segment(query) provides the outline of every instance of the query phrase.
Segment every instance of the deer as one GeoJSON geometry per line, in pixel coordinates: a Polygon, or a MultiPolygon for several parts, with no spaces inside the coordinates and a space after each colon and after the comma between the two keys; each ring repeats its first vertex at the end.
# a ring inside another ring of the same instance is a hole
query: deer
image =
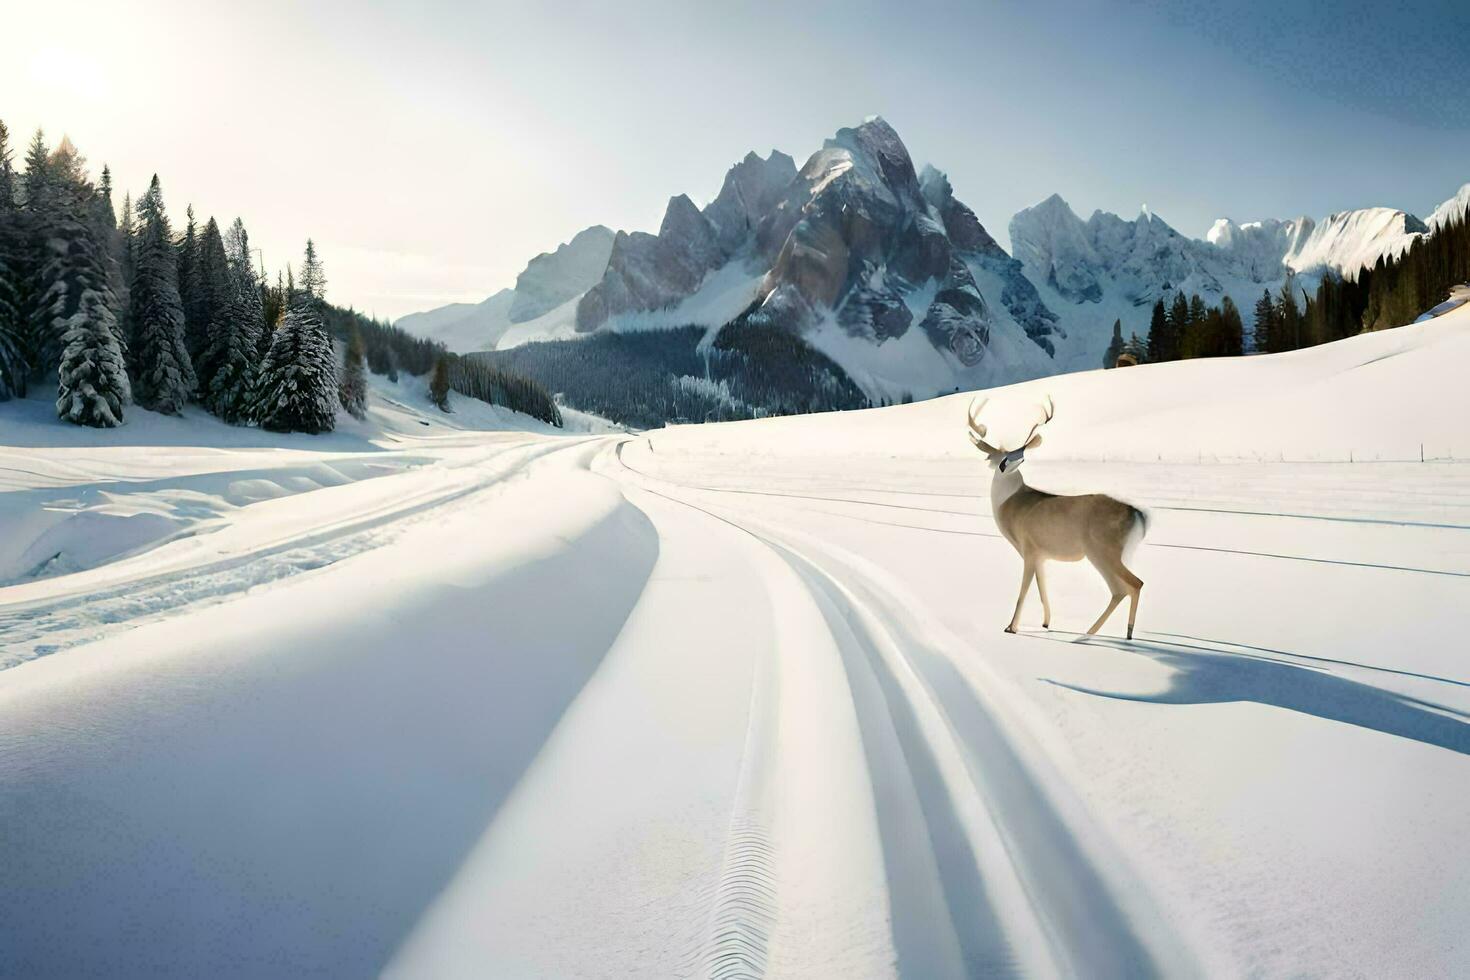
{"type": "Polygon", "coordinates": [[[1026,452],[1042,444],[1040,429],[1054,417],[1055,407],[1048,394],[1041,406],[1042,416],[1017,448],[1007,450],[990,442],[987,428],[978,418],[988,399],[972,402],[968,415],[970,441],[985,455],[992,470],[991,501],[995,524],[1023,560],[1022,582],[1015,610],[1004,632],[1014,634],[1034,577],[1043,607],[1043,629],[1049,629],[1051,614],[1046,588],[1045,565],[1048,561],[1076,562],[1086,557],[1105,581],[1112,595],[1109,604],[1087,633],[1096,635],[1126,595],[1130,600],[1126,638],[1132,639],[1143,581],[1125,565],[1125,559],[1147,531],[1147,514],[1134,506],[1102,494],[1058,495],[1028,487],[1020,471],[1026,452]]]}

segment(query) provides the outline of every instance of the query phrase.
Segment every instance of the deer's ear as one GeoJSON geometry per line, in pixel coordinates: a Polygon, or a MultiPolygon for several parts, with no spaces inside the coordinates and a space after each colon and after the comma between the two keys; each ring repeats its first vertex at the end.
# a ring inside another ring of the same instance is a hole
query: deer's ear
{"type": "Polygon", "coordinates": [[[1039,432],[1033,435],[1023,448],[1027,450],[1033,449],[1040,445],[1042,441],[1042,436],[1039,432]]]}

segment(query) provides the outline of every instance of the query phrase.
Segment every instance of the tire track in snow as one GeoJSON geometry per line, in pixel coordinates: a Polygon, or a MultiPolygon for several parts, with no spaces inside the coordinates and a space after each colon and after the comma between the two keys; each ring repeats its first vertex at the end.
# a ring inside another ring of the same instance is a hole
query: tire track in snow
{"type": "MultiPolygon", "coordinates": [[[[784,537],[644,485],[644,490],[694,508],[756,537],[797,573],[824,612],[848,667],[877,798],[892,891],[893,931],[902,974],[941,975],[938,962],[916,963],[943,943],[922,893],[937,886],[944,898],[939,913],[960,945],[964,975],[996,976],[1064,973],[1111,977],[1148,977],[1166,972],[1156,952],[1135,931],[1132,921],[1147,899],[1135,894],[1126,903],[1102,874],[1008,740],[1000,724],[943,654],[929,650],[899,625],[905,614],[880,602],[843,561],[841,573],[784,537]],[[957,779],[944,757],[957,755],[968,778],[957,779]],[[989,819],[976,821],[975,801],[988,813],[989,819]],[[923,882],[925,863],[936,880],[923,882]],[[909,797],[908,812],[893,800],[909,797]],[[968,807],[954,795],[973,797],[968,807]]],[[[1163,961],[1180,959],[1179,950],[1167,949],[1163,961]]]]}
{"type": "Polygon", "coordinates": [[[445,492],[436,492],[405,505],[400,502],[366,516],[267,547],[223,559],[122,581],[90,592],[72,590],[57,596],[0,606],[0,638],[4,651],[0,670],[98,639],[102,636],[205,603],[222,602],[249,589],[320,568],[387,543],[391,530],[433,511],[492,488],[551,454],[587,447],[584,439],[567,446],[556,442],[516,446],[506,452],[523,451],[526,455],[470,484],[445,492]]]}
{"type": "MultiPolygon", "coordinates": [[[[654,489],[617,466],[615,451],[607,474],[630,488],[712,523],[711,539],[700,546],[710,549],[733,532],[769,598],[775,632],[757,662],[745,747],[720,873],[700,898],[708,910],[702,935],[680,975],[727,978],[774,975],[887,975],[893,961],[882,845],[869,813],[874,797],[871,774],[862,757],[860,723],[841,660],[817,596],[810,594],[796,572],[760,536],[719,514],[654,489]]],[[[961,977],[956,955],[951,970],[914,969],[909,976],[961,977]]],[[[941,928],[926,946],[953,950],[955,939],[941,928]]]]}
{"type": "MultiPolygon", "coordinates": [[[[900,975],[933,978],[983,975],[1004,977],[1018,975],[1015,954],[986,897],[973,854],[967,850],[960,816],[953,810],[932,759],[924,754],[924,745],[914,742],[911,716],[894,717],[875,678],[871,639],[854,632],[833,603],[831,594],[811,572],[811,568],[780,545],[736,521],[690,501],[664,493],[639,482],[638,486],[645,492],[688,507],[750,536],[792,572],[826,623],[848,679],[869,772],[889,892],[890,926],[900,975]]],[[[761,973],[710,973],[706,976],[757,976],[761,973]]],[[[741,937],[715,934],[737,946],[741,937]]]]}
{"type": "Polygon", "coordinates": [[[710,910],[705,936],[696,954],[698,974],[710,980],[757,980],[765,975],[771,932],[777,913],[777,872],[775,846],[764,819],[769,807],[768,785],[775,732],[775,699],[779,697],[768,661],[770,652],[758,653],[751,688],[750,714],[733,813],[719,880],[708,900],[710,910]]]}
{"type": "Polygon", "coordinates": [[[755,813],[748,813],[732,822],[722,872],[710,898],[711,910],[704,940],[696,952],[697,974],[710,980],[757,980],[765,975],[771,928],[776,920],[776,871],[775,850],[768,831],[755,813]]]}
{"type": "Polygon", "coordinates": [[[897,670],[889,672],[891,702],[925,701],[944,718],[946,732],[954,738],[975,789],[991,813],[1005,851],[1005,859],[1019,879],[1038,924],[1046,932],[1059,974],[1131,978],[1168,975],[1182,957],[1174,948],[1151,949],[1135,928],[1134,919],[1157,916],[1144,895],[1134,889],[1126,903],[1117,879],[1128,880],[1127,869],[1109,859],[1115,880],[1109,883],[1102,873],[1101,862],[1115,855],[1089,853],[1011,743],[1000,722],[947,657],[912,634],[904,624],[909,616],[891,594],[896,585],[886,582],[876,588],[851,562],[839,557],[816,558],[808,546],[791,552],[796,560],[808,563],[814,575],[825,578],[851,618],[882,624],[901,667],[912,671],[921,691],[905,695],[896,682],[897,670]]]}

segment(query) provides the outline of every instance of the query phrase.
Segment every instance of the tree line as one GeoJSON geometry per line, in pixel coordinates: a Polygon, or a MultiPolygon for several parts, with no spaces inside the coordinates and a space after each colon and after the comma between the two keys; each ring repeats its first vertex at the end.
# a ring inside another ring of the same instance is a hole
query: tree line
{"type": "MultiPolygon", "coordinates": [[[[1129,350],[1136,354],[1141,346],[1148,362],[1157,362],[1205,357],[1238,356],[1244,351],[1244,325],[1239,309],[1230,297],[1225,296],[1219,306],[1207,306],[1198,294],[1186,298],[1183,293],[1176,293],[1171,304],[1166,305],[1161,297],[1153,307],[1147,341],[1140,344],[1135,337],[1129,350]]],[[[1115,324],[1114,342],[1122,346],[1119,324],[1115,324]]]]}
{"type": "MultiPolygon", "coordinates": [[[[270,285],[255,264],[245,226],[238,218],[223,232],[214,217],[200,225],[189,207],[182,232],[175,232],[157,175],[136,202],[125,194],[119,219],[114,209],[112,175],[106,166],[94,183],[79,151],[65,138],[51,149],[38,129],[17,167],[7,128],[0,121],[0,401],[25,396],[32,387],[55,385],[57,415],[74,424],[105,427],[120,425],[129,404],[176,416],[192,401],[230,424],[254,424],[274,431],[320,433],[334,429],[339,408],[360,419],[367,413],[367,370],[396,379],[400,370],[423,376],[445,355],[444,347],[325,301],[325,270],[315,244],[308,239],[298,277],[289,267],[270,285]],[[332,338],[343,341],[344,355],[339,364],[332,338]]],[[[537,406],[541,417],[557,417],[548,395],[528,380],[505,376],[493,388],[503,401],[537,406]]]]}
{"type": "Polygon", "coordinates": [[[766,323],[758,312],[750,310],[719,330],[712,343],[706,343],[707,328],[693,325],[652,331],[599,331],[582,338],[528,343],[510,349],[475,353],[462,359],[529,376],[559,394],[570,405],[636,428],[653,428],[669,423],[720,421],[869,407],[871,402],[836,363],[789,330],[766,323]]]}

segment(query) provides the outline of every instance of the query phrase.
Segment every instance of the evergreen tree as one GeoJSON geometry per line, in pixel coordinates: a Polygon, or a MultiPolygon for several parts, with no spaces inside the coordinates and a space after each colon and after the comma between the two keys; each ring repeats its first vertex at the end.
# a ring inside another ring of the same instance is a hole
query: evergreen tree
{"type": "Polygon", "coordinates": [[[22,281],[22,314],[25,321],[21,331],[22,353],[28,365],[31,380],[47,383],[53,378],[60,354],[59,338],[53,340],[49,312],[41,307],[41,297],[52,285],[42,277],[54,225],[60,224],[58,200],[51,164],[51,155],[42,130],[37,128],[27,148],[22,186],[22,211],[19,250],[22,281]]]}
{"type": "Polygon", "coordinates": [[[1200,323],[1204,321],[1207,315],[1207,308],[1201,297],[1197,293],[1190,298],[1188,317],[1186,325],[1194,323],[1200,323]]]}
{"type": "Polygon", "coordinates": [[[125,193],[117,230],[117,256],[119,277],[123,287],[123,292],[119,297],[122,307],[121,323],[123,336],[130,345],[133,332],[130,319],[131,300],[130,295],[131,284],[135,273],[133,261],[133,253],[136,243],[136,226],[134,216],[134,207],[130,193],[125,193]]]}
{"type": "Polygon", "coordinates": [[[429,393],[430,401],[442,411],[449,412],[449,393],[450,389],[449,368],[449,354],[441,354],[435,361],[429,387],[429,393]]]}
{"type": "Polygon", "coordinates": [[[1273,351],[1274,337],[1276,330],[1276,308],[1269,291],[1267,289],[1256,303],[1253,326],[1253,339],[1254,349],[1258,352],[1265,353],[1273,351]]]}
{"type": "Polygon", "coordinates": [[[97,191],[86,176],[84,160],[66,137],[51,154],[46,154],[43,135],[38,131],[28,158],[26,181],[26,216],[30,251],[29,352],[32,375],[58,384],[57,412],[63,419],[84,425],[111,426],[120,424],[130,394],[108,264],[107,243],[99,239],[97,191]]]}
{"type": "Polygon", "coordinates": [[[58,373],[57,413],[60,418],[75,424],[97,427],[113,427],[122,423],[124,406],[130,395],[123,354],[117,340],[117,325],[113,308],[115,304],[105,286],[105,271],[100,268],[101,260],[95,251],[91,259],[99,265],[94,282],[77,292],[76,312],[64,321],[65,328],[61,335],[62,349],[58,373]]]}
{"type": "Polygon", "coordinates": [[[1223,298],[1220,312],[1221,320],[1221,352],[1223,356],[1241,356],[1244,352],[1244,332],[1242,316],[1235,302],[1228,295],[1223,298]]]}
{"type": "Polygon", "coordinates": [[[186,225],[184,233],[177,247],[177,272],[178,288],[183,306],[185,321],[185,337],[191,359],[201,355],[207,339],[208,318],[204,303],[204,290],[199,268],[200,258],[200,244],[195,216],[191,204],[186,209],[186,225]]]}
{"type": "Polygon", "coordinates": [[[261,361],[268,350],[274,330],[284,316],[288,292],[286,282],[282,273],[278,271],[275,287],[263,287],[262,292],[265,325],[262,340],[261,361]]]}
{"type": "Polygon", "coordinates": [[[1121,319],[1115,319],[1112,338],[1103,358],[1103,367],[1109,369],[1116,367],[1118,359],[1122,352],[1124,343],[1121,332],[1121,319]]]}
{"type": "Polygon", "coordinates": [[[1295,292],[1295,277],[1289,273],[1278,295],[1276,306],[1276,324],[1279,336],[1273,335],[1273,352],[1295,350],[1302,346],[1301,312],[1296,303],[1295,292]]]}
{"type": "Polygon", "coordinates": [[[367,386],[364,343],[360,331],[354,327],[351,331],[350,338],[344,356],[344,362],[339,396],[342,406],[355,418],[360,420],[366,418],[367,398],[367,386]]]}
{"type": "MultiPolygon", "coordinates": [[[[128,285],[123,276],[123,257],[122,240],[112,202],[112,181],[110,168],[104,165],[98,186],[93,208],[93,219],[99,241],[104,245],[109,277],[117,304],[120,326],[122,313],[126,306],[128,285]]],[[[126,331],[120,329],[120,339],[126,352],[126,331]]]]}
{"type": "Polygon", "coordinates": [[[196,386],[196,379],[186,341],[183,305],[178,286],[178,254],[171,242],[171,234],[157,175],[137,205],[138,227],[129,317],[134,335],[132,357],[135,394],[141,405],[164,414],[179,414],[196,386]]]}
{"type": "Polygon", "coordinates": [[[9,141],[9,130],[0,121],[0,401],[25,395],[29,367],[26,357],[26,338],[23,284],[21,222],[17,197],[17,184],[9,141]]]}
{"type": "Polygon", "coordinates": [[[1168,320],[1164,302],[1161,297],[1154,305],[1151,318],[1147,344],[1147,354],[1149,362],[1159,362],[1165,359],[1164,354],[1168,341],[1168,320]]]}
{"type": "MultiPolygon", "coordinates": [[[[333,430],[339,397],[335,357],[322,318],[324,303],[321,294],[303,288],[293,296],[282,321],[274,331],[270,348],[261,366],[257,411],[261,426],[276,431],[324,432],[333,430]]],[[[317,290],[324,288],[325,282],[314,248],[308,244],[308,263],[316,269],[310,285],[317,290]]]]}
{"type": "Polygon", "coordinates": [[[1188,299],[1181,293],[1177,293],[1165,316],[1165,330],[1160,348],[1160,360],[1170,361],[1179,359],[1182,355],[1182,346],[1185,332],[1190,320],[1188,299]]]}
{"type": "Polygon", "coordinates": [[[237,218],[224,240],[229,280],[229,298],[212,323],[206,354],[214,368],[204,399],[207,408],[225,421],[236,424],[248,421],[253,412],[264,328],[264,311],[260,286],[251,259],[248,238],[242,222],[237,218]]]}
{"type": "Polygon", "coordinates": [[[324,270],[312,240],[308,239],[306,243],[305,254],[300,281],[300,290],[318,305],[324,300],[326,283],[324,270]]]}
{"type": "Polygon", "coordinates": [[[12,215],[19,202],[17,198],[18,190],[8,128],[0,119],[0,209],[8,216],[12,215]]]}
{"type": "Polygon", "coordinates": [[[198,240],[197,271],[199,294],[196,313],[202,320],[202,333],[198,353],[190,352],[194,359],[201,400],[206,400],[216,373],[221,367],[221,358],[227,357],[232,344],[227,335],[233,330],[227,319],[227,307],[232,304],[235,292],[223,239],[216,221],[211,216],[198,240]]]}

